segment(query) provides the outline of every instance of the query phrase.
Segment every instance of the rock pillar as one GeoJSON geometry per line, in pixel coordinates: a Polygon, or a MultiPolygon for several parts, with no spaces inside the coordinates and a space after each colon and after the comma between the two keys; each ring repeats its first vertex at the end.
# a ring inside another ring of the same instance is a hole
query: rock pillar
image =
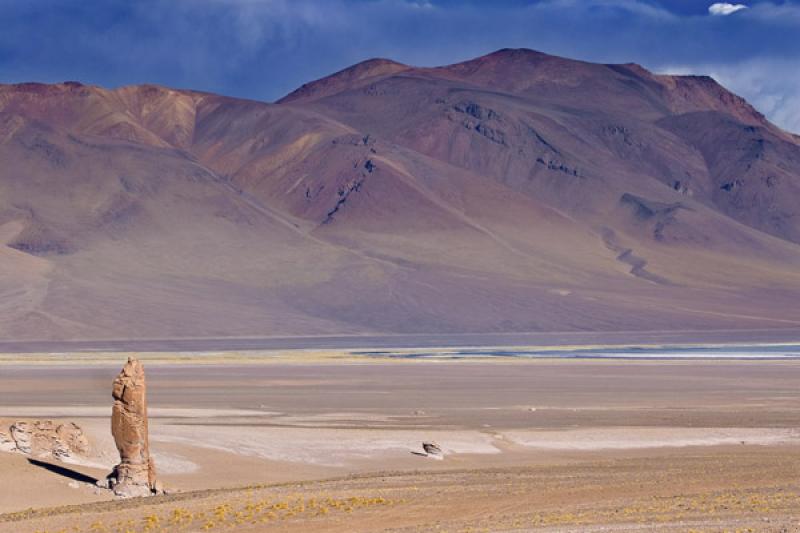
{"type": "Polygon", "coordinates": [[[109,486],[117,496],[126,497],[146,496],[158,492],[156,478],[155,466],[149,452],[146,388],[144,369],[141,363],[135,358],[130,358],[113,383],[113,392],[114,404],[112,413],[111,428],[120,457],[120,462],[109,476],[109,486]]]}

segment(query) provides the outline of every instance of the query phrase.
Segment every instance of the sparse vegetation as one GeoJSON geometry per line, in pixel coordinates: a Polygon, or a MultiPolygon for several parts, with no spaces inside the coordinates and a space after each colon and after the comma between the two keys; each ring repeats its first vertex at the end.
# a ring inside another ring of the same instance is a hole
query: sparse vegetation
{"type": "MultiPolygon", "coordinates": [[[[205,531],[234,530],[241,526],[245,526],[300,519],[306,520],[323,519],[328,515],[338,513],[345,514],[371,508],[393,505],[397,503],[382,496],[352,496],[346,497],[290,495],[281,499],[256,498],[246,494],[241,497],[234,496],[219,502],[198,506],[177,506],[155,512],[151,511],[137,519],[128,518],[114,521],[97,520],[87,526],[73,525],[59,529],[48,529],[38,530],[34,533],[167,533],[187,531],[205,531]]],[[[80,516],[70,517],[69,521],[80,522],[80,516]]]]}

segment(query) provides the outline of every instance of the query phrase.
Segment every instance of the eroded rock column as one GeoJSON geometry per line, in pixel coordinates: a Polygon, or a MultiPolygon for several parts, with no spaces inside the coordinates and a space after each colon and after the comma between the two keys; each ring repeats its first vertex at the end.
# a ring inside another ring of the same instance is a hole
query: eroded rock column
{"type": "Polygon", "coordinates": [[[112,413],[111,428],[120,457],[120,462],[109,477],[109,486],[116,495],[123,497],[147,496],[159,492],[156,480],[155,466],[149,452],[147,408],[145,375],[143,366],[136,358],[130,358],[113,383],[113,392],[114,404],[112,413]]]}

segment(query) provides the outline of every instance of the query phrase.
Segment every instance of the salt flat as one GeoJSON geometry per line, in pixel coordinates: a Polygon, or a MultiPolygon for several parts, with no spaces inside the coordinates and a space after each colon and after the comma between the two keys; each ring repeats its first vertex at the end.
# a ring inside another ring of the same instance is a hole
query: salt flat
{"type": "MultiPolygon", "coordinates": [[[[245,496],[234,488],[254,484],[270,499],[289,490],[263,484],[298,483],[291,496],[322,494],[382,494],[389,485],[400,505],[379,505],[348,515],[356,531],[378,523],[404,530],[428,530],[432,520],[448,520],[462,528],[477,526],[464,513],[465,508],[494,494],[490,479],[510,476],[515,505],[482,509],[508,522],[538,520],[522,511],[524,501],[539,501],[542,509],[563,505],[585,521],[607,524],[617,519],[606,513],[608,505],[641,506],[641,497],[703,498],[733,490],[761,499],[781,490],[780,511],[773,519],[783,520],[800,508],[792,497],[798,492],[797,458],[800,453],[800,361],[682,360],[631,361],[554,359],[449,360],[327,358],[318,353],[247,362],[195,362],[153,357],[147,360],[152,449],[163,481],[187,495],[199,490],[221,489],[236,502],[245,496]],[[436,440],[446,453],[442,462],[417,455],[423,440],[436,440]],[[435,492],[438,512],[411,488],[415,477],[435,492]],[[681,482],[665,482],[664,465],[681,473],[681,482]],[[564,475],[585,480],[568,491],[563,484],[564,475]],[[353,476],[361,480],[324,483],[318,480],[353,476]],[[635,482],[645,487],[641,493],[624,489],[635,482]],[[726,473],[708,477],[725,462],[726,473]]],[[[94,360],[60,365],[7,361],[0,368],[0,418],[50,418],[77,421],[91,438],[95,455],[87,462],[63,466],[96,479],[104,476],[117,459],[109,430],[110,384],[125,355],[93,354],[94,360]]],[[[0,513],[52,505],[85,504],[80,516],[54,511],[56,518],[32,514],[23,521],[3,522],[19,515],[0,516],[0,531],[41,531],[60,523],[80,528],[111,512],[94,502],[108,498],[87,486],[69,487],[71,479],[26,462],[21,455],[4,453],[0,457],[5,482],[0,487],[0,513]]],[[[301,532],[319,519],[299,516],[278,520],[273,526],[301,532]]],[[[731,507],[724,518],[732,524],[749,523],[753,510],[731,507]]],[[[196,510],[219,496],[193,497],[190,507],[196,510]]],[[[676,509],[664,511],[677,532],[680,513],[676,509]]],[[[145,512],[126,503],[127,512],[135,522],[145,512]]],[[[164,509],[175,500],[152,500],[164,509]]],[[[542,515],[538,528],[556,519],[542,515]]],[[[698,510],[696,521],[709,518],[698,510]]],[[[332,532],[344,523],[329,523],[332,532]]]]}

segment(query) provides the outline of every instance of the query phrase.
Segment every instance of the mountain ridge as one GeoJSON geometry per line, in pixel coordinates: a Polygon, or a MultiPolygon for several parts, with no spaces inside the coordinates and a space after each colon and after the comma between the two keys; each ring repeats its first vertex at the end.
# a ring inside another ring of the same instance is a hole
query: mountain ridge
{"type": "Polygon", "coordinates": [[[11,339],[142,338],[289,335],[653,330],[797,327],[800,313],[793,302],[800,286],[800,143],[710,78],[661,76],[635,65],[600,65],[511,49],[445,67],[418,68],[383,59],[369,60],[305,85],[275,104],[150,85],[109,89],[77,83],[0,85],[0,242],[1,337],[11,339]]]}

